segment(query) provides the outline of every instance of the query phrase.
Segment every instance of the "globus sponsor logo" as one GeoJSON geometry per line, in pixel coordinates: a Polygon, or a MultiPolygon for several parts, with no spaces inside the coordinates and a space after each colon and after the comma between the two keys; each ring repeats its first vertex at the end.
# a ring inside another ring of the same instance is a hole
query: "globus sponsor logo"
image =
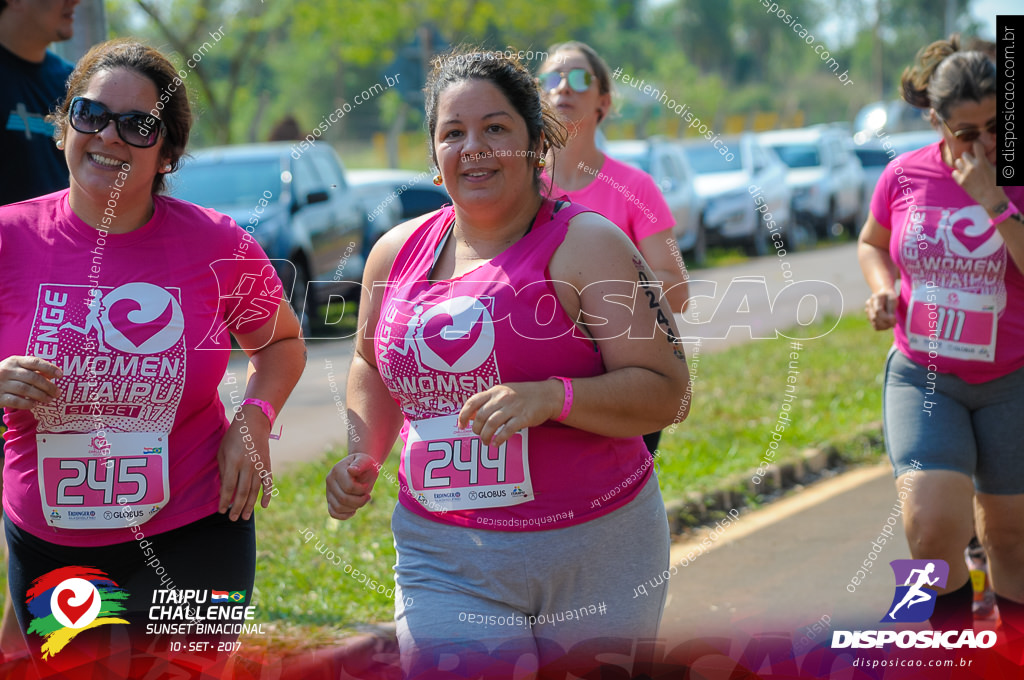
{"type": "MultiPolygon", "coordinates": [[[[482,499],[498,497],[506,497],[506,490],[502,489],[503,490],[471,491],[469,494],[471,499],[482,499]]],[[[524,494],[521,490],[519,494],[524,494]]]]}
{"type": "Polygon", "coordinates": [[[934,631],[930,630],[920,631],[872,630],[856,631],[849,631],[835,630],[833,634],[831,645],[832,649],[841,648],[880,648],[887,644],[895,643],[897,647],[904,649],[913,648],[923,649],[932,648],[956,649],[963,648],[989,648],[995,645],[998,635],[993,631],[980,631],[966,630],[934,631]]]}
{"type": "Polygon", "coordinates": [[[113,518],[122,519],[131,519],[133,518],[142,517],[144,513],[140,510],[110,511],[109,510],[104,512],[104,518],[108,520],[113,518]]]}

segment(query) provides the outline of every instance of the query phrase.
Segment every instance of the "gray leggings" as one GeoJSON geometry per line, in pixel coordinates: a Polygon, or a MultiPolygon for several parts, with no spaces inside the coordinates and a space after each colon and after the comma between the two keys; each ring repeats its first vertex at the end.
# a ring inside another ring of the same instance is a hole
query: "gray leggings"
{"type": "Polygon", "coordinates": [[[668,588],[638,596],[635,586],[663,572],[669,565],[669,533],[666,515],[656,477],[652,476],[642,491],[627,505],[597,519],[568,528],[526,532],[496,531],[457,527],[421,518],[398,504],[392,521],[396,550],[396,620],[403,667],[409,679],[443,666],[458,665],[451,677],[478,677],[474,673],[510,678],[513,666],[579,663],[573,656],[594,654],[588,647],[615,637],[618,645],[656,636],[668,588]]]}

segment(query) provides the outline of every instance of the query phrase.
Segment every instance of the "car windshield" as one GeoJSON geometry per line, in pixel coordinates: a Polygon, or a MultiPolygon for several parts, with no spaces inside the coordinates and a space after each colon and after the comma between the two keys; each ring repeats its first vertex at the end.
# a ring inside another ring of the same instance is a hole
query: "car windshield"
{"type": "Polygon", "coordinates": [[[628,152],[620,151],[613,147],[608,150],[608,154],[617,160],[626,163],[639,169],[646,173],[651,174],[651,169],[649,165],[649,154],[644,153],[628,152]]]}
{"type": "Polygon", "coordinates": [[[821,166],[821,161],[820,156],[816,146],[812,144],[791,144],[789,145],[773,145],[773,148],[785,164],[791,168],[799,168],[821,166]]]}
{"type": "Polygon", "coordinates": [[[734,155],[731,161],[721,154],[719,149],[707,144],[707,146],[693,146],[685,148],[685,153],[694,171],[699,174],[706,174],[726,172],[733,172],[742,170],[741,152],[737,149],[731,149],[724,146],[721,148],[734,155]]]}
{"type": "Polygon", "coordinates": [[[214,161],[198,159],[186,164],[176,173],[172,192],[175,197],[206,207],[222,210],[237,207],[255,207],[261,198],[267,200],[265,191],[271,193],[275,199],[281,195],[281,163],[276,157],[260,159],[237,159],[214,161]]]}
{"type": "Polygon", "coordinates": [[[862,166],[867,167],[883,167],[888,164],[890,158],[889,153],[881,149],[863,148],[855,149],[855,153],[861,162],[862,166]]]}

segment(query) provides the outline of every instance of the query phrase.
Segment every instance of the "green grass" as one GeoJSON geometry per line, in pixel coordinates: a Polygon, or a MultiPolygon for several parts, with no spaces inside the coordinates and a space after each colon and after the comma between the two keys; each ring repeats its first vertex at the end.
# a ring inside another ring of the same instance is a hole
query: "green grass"
{"type": "MultiPolygon", "coordinates": [[[[662,451],[659,468],[660,481],[666,499],[679,498],[688,492],[710,490],[721,479],[756,468],[766,454],[786,393],[791,348],[789,339],[753,342],[716,354],[689,352],[690,371],[696,375],[689,418],[678,426],[665,430],[660,447],[662,451]]],[[[830,334],[815,340],[803,341],[796,365],[795,401],[791,402],[790,418],[775,456],[775,463],[797,457],[804,448],[849,439],[868,423],[881,421],[881,392],[885,353],[891,342],[891,333],[875,333],[859,315],[847,315],[830,334]]],[[[801,335],[814,336],[833,325],[827,321],[819,330],[809,329],[801,335]]]]}
{"type": "MultiPolygon", "coordinates": [[[[343,452],[330,452],[318,463],[302,465],[276,479],[280,493],[266,512],[258,508],[258,560],[255,595],[258,619],[272,635],[247,639],[247,648],[278,649],[326,645],[362,623],[389,621],[393,613],[392,599],[366,588],[319,552],[317,544],[377,581],[391,586],[395,556],[389,522],[399,491],[383,473],[376,484],[372,502],[346,523],[330,519],[326,510],[324,479],[332,464],[342,457],[343,452]]],[[[691,369],[697,367],[690,417],[664,434],[658,472],[666,501],[681,498],[688,492],[712,489],[725,477],[754,469],[764,455],[782,403],[790,357],[789,339],[752,342],[717,354],[689,354],[691,369]]],[[[802,343],[791,425],[785,430],[776,460],[797,456],[804,447],[845,439],[881,417],[881,384],[884,358],[892,334],[873,332],[859,315],[850,315],[825,337],[802,343]]],[[[385,469],[397,480],[398,456],[392,454],[385,469]]]]}

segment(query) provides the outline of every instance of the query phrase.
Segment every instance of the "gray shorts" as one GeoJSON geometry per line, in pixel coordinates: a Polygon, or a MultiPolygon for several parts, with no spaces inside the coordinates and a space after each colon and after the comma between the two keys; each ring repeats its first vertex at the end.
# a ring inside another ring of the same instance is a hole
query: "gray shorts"
{"type": "Polygon", "coordinates": [[[970,384],[953,375],[933,372],[911,360],[894,348],[887,358],[883,395],[884,431],[886,446],[897,477],[913,469],[912,461],[917,461],[921,470],[954,470],[973,478],[977,492],[989,494],[1019,494],[1024,492],[1024,368],[986,383],[970,384]]]}
{"type": "Polygon", "coordinates": [[[669,561],[669,529],[657,479],[653,476],[633,501],[613,512],[578,526],[543,531],[513,532],[454,527],[419,517],[398,504],[392,522],[397,556],[395,593],[397,630],[405,676],[412,678],[453,663],[460,669],[451,677],[478,677],[472,673],[486,672],[489,677],[511,677],[512,667],[539,663],[541,667],[572,662],[573,654],[593,656],[587,645],[614,645],[632,647],[635,639],[656,637],[668,586],[638,597],[635,586],[665,571],[669,561]]]}

